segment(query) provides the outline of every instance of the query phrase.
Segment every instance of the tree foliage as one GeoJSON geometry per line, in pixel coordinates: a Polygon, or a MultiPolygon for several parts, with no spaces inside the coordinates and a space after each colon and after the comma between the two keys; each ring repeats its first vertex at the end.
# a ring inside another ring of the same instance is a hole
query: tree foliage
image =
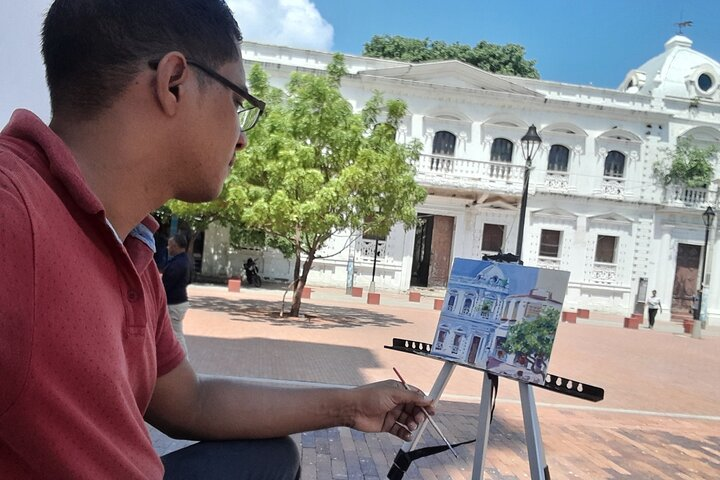
{"type": "Polygon", "coordinates": [[[340,92],[340,81],[345,72],[343,57],[337,54],[325,75],[293,73],[285,93],[270,86],[267,75],[257,64],[248,75],[252,90],[269,102],[264,119],[250,132],[248,148],[239,154],[227,186],[228,215],[236,217],[228,220],[262,232],[279,242],[291,246],[296,258],[294,277],[295,295],[290,315],[299,315],[300,295],[313,263],[326,241],[335,234],[345,231],[370,231],[387,234],[394,223],[401,222],[410,228],[416,220],[415,205],[423,201],[427,193],[415,183],[413,170],[407,160],[419,157],[421,145],[416,142],[403,146],[395,142],[395,130],[407,111],[405,104],[396,100],[386,101],[376,92],[361,113],[356,113],[340,92]]]}
{"type": "Polygon", "coordinates": [[[560,311],[551,307],[544,307],[536,319],[531,321],[525,321],[519,322],[510,327],[506,341],[503,345],[508,352],[521,353],[544,359],[548,358],[551,352],[553,341],[558,324],[560,311]]]}
{"type": "Polygon", "coordinates": [[[666,185],[676,184],[690,188],[704,188],[713,180],[714,172],[713,160],[718,152],[718,148],[715,144],[704,147],[697,146],[692,137],[678,138],[675,149],[666,151],[666,158],[655,164],[655,175],[666,185]]]}
{"type": "Polygon", "coordinates": [[[431,40],[427,38],[423,40],[400,36],[382,35],[377,35],[372,37],[370,41],[364,45],[363,55],[372,57],[392,59],[410,62],[422,62],[455,59],[478,67],[483,70],[495,73],[532,78],[539,78],[539,74],[535,66],[536,61],[525,59],[525,50],[523,46],[516,44],[497,45],[486,41],[481,41],[473,47],[469,45],[456,42],[449,44],[443,41],[431,40]]]}

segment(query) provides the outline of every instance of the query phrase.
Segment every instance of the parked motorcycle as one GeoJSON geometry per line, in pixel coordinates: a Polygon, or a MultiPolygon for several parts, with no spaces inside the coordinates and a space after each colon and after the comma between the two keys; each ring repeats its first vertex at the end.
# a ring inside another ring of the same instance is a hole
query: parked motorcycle
{"type": "Polygon", "coordinates": [[[256,287],[261,287],[262,283],[262,280],[259,274],[259,269],[257,265],[252,258],[248,258],[244,265],[246,280],[248,285],[253,285],[256,287]]]}

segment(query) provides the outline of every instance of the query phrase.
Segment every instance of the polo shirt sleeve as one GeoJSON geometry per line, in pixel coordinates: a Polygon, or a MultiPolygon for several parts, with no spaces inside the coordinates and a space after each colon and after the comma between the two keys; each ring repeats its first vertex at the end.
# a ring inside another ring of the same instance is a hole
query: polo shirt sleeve
{"type": "Polygon", "coordinates": [[[3,249],[0,253],[0,371],[2,375],[0,394],[0,417],[12,406],[24,387],[29,370],[34,324],[34,255],[32,226],[27,208],[21,193],[9,177],[0,169],[0,245],[3,249]]]}

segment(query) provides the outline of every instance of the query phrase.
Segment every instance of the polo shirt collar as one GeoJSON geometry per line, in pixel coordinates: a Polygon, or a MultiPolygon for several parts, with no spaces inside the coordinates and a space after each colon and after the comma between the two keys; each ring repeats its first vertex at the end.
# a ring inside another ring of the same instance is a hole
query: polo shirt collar
{"type": "MultiPolygon", "coordinates": [[[[2,133],[29,143],[35,146],[39,154],[43,156],[51,174],[63,184],[71,197],[79,208],[92,215],[102,215],[107,223],[103,205],[86,183],[71,151],[61,138],[53,131],[37,116],[28,110],[18,109],[13,114],[7,126],[3,129],[2,133]]],[[[158,224],[152,216],[148,216],[133,229],[128,237],[137,239],[155,253],[155,245],[153,234],[158,228],[158,224]]],[[[108,224],[115,236],[120,240],[112,225],[108,224]]]]}
{"type": "Polygon", "coordinates": [[[64,184],[72,198],[81,209],[91,214],[104,213],[104,207],[98,198],[88,187],[83,177],[76,161],[71,151],[59,136],[43,123],[41,119],[31,112],[23,109],[18,109],[13,114],[3,133],[35,145],[44,153],[51,174],[64,184]]]}

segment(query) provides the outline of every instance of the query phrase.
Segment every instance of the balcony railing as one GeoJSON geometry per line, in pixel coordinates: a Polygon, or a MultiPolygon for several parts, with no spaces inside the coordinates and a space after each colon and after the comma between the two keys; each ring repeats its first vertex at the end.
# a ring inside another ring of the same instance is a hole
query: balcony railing
{"type": "Polygon", "coordinates": [[[625,181],[623,178],[609,177],[603,177],[602,186],[601,184],[600,194],[605,197],[611,198],[622,199],[625,195],[625,181]]]}
{"type": "Polygon", "coordinates": [[[428,155],[422,154],[418,160],[412,162],[420,181],[435,184],[462,184],[473,183],[478,185],[489,184],[496,186],[501,183],[506,185],[510,184],[513,191],[522,189],[524,166],[501,162],[483,161],[438,155],[428,155]]]}
{"type": "MultiPolygon", "coordinates": [[[[361,260],[364,259],[372,261],[375,254],[376,242],[374,239],[369,239],[361,238],[356,243],[356,254],[361,260]]],[[[378,240],[377,245],[377,254],[378,260],[384,259],[386,255],[386,240],[378,240]]]]}
{"type": "Polygon", "coordinates": [[[613,285],[617,284],[617,265],[608,263],[594,262],[592,271],[590,273],[590,281],[594,283],[606,285],[613,285]]]}
{"type": "Polygon", "coordinates": [[[563,172],[547,171],[545,179],[545,185],[546,189],[554,192],[567,193],[569,185],[569,176],[567,172],[563,172]]]}
{"type": "Polygon", "coordinates": [[[706,188],[688,188],[681,186],[669,186],[666,190],[666,203],[670,205],[687,207],[692,208],[703,208],[710,205],[708,191],[706,188]]]}
{"type": "Polygon", "coordinates": [[[559,270],[561,267],[561,258],[543,257],[538,257],[537,264],[538,267],[548,269],[559,270]]]}

